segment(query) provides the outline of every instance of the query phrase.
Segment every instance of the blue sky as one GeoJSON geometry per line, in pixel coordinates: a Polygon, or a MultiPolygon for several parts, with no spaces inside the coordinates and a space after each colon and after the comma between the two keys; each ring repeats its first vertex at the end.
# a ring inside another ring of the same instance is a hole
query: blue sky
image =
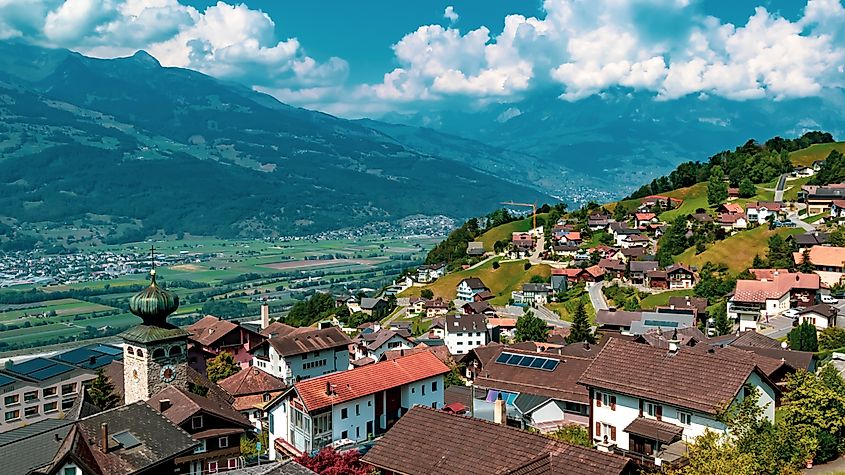
{"type": "Polygon", "coordinates": [[[670,100],[689,95],[716,95],[738,101],[754,99],[778,100],[822,95],[845,86],[845,8],[840,0],[575,0],[371,1],[312,0],[307,2],[258,0],[231,1],[159,0],[32,0],[28,2],[0,2],[0,37],[52,47],[65,47],[94,57],[122,57],[144,48],[164,65],[190,68],[224,79],[237,81],[274,96],[284,102],[349,117],[377,117],[386,113],[483,105],[492,102],[515,102],[537,91],[556,91],[560,100],[577,101],[617,87],[649,92],[657,100],[670,100]]]}

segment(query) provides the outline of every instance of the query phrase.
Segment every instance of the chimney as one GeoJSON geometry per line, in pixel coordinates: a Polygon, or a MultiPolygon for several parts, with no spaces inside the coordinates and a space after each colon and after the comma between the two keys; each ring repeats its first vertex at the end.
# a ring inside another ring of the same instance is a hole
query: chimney
{"type": "Polygon", "coordinates": [[[95,356],[91,356],[90,358],[89,356],[89,364],[92,365],[92,366],[96,364],[96,358],[95,356]]]}
{"type": "Polygon", "coordinates": [[[169,409],[172,405],[170,400],[168,399],[161,399],[159,402],[159,412],[163,412],[169,409]]]}
{"type": "Polygon", "coordinates": [[[261,329],[263,330],[269,326],[269,306],[265,299],[260,308],[261,320],[261,329]]]}
{"type": "Polygon", "coordinates": [[[332,390],[330,382],[327,381],[326,384],[326,394],[327,396],[331,396],[332,394],[332,390]]]}
{"type": "Polygon", "coordinates": [[[108,445],[109,445],[108,441],[109,435],[108,424],[104,422],[100,424],[100,451],[103,453],[108,453],[108,445]]]}
{"type": "Polygon", "coordinates": [[[505,401],[502,399],[501,392],[497,398],[494,404],[494,423],[504,425],[506,425],[507,418],[506,407],[505,401]]]}
{"type": "Polygon", "coordinates": [[[677,334],[677,328],[673,333],[671,338],[668,342],[669,348],[669,354],[675,354],[679,351],[680,347],[680,341],[677,334]]]}

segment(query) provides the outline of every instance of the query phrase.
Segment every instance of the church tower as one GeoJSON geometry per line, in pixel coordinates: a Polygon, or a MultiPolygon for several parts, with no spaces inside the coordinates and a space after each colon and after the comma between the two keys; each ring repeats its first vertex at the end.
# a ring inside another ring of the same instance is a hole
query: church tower
{"type": "Polygon", "coordinates": [[[156,282],[156,272],[154,268],[150,271],[151,279],[150,286],[130,298],[130,312],[143,319],[143,323],[127,330],[120,335],[124,341],[124,383],[125,403],[129,404],[141,400],[145,400],[168,385],[187,390],[187,337],[189,333],[167,322],[167,317],[178,308],[179,301],[177,296],[159,287],[156,282]]]}

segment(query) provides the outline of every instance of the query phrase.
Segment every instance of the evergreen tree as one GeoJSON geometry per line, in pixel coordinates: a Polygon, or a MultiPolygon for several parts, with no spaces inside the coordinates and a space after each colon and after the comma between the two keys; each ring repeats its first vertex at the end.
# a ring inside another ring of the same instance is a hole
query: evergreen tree
{"type": "Polygon", "coordinates": [[[206,368],[208,377],[213,383],[226,378],[236,373],[240,370],[240,366],[234,360],[233,356],[230,352],[224,351],[209,360],[206,368]]]}
{"type": "Polygon", "coordinates": [[[799,272],[806,273],[813,273],[814,267],[810,260],[810,254],[809,247],[803,251],[801,261],[797,269],[799,272]]]}
{"type": "Polygon", "coordinates": [[[430,289],[422,289],[420,293],[421,298],[428,299],[428,300],[433,299],[434,295],[433,291],[430,289]]]}
{"type": "Polygon", "coordinates": [[[708,204],[714,206],[722,203],[728,198],[728,186],[724,179],[724,173],[721,167],[717,165],[712,168],[707,188],[708,204]]]}
{"type": "Polygon", "coordinates": [[[570,333],[566,338],[566,343],[578,343],[580,342],[595,343],[596,341],[595,335],[593,334],[583,301],[579,299],[574,313],[572,326],[570,328],[570,333]]]}
{"type": "Polygon", "coordinates": [[[726,302],[722,302],[715,307],[713,312],[714,324],[714,329],[718,335],[725,335],[731,333],[733,329],[733,322],[728,318],[726,308],[726,302]]]}
{"type": "Polygon", "coordinates": [[[532,311],[528,311],[517,319],[515,331],[515,340],[518,342],[532,341],[537,342],[546,342],[548,331],[546,323],[540,318],[534,315],[532,311]]]}
{"type": "Polygon", "coordinates": [[[753,269],[759,269],[766,268],[767,266],[766,262],[758,255],[760,254],[755,254],[751,267],[753,269]]]}
{"type": "Polygon", "coordinates": [[[627,207],[620,203],[614,208],[613,219],[618,222],[623,222],[627,220],[628,215],[628,211],[627,207]]]}
{"type": "Polygon", "coordinates": [[[768,265],[772,268],[776,268],[787,269],[792,268],[794,264],[791,245],[779,235],[775,234],[768,239],[768,248],[769,246],[767,257],[768,265]]]}
{"type": "Polygon", "coordinates": [[[806,321],[794,328],[788,333],[787,338],[791,350],[798,351],[805,351],[814,352],[818,351],[818,340],[815,326],[806,321]]]}
{"type": "Polygon", "coordinates": [[[92,403],[101,409],[106,410],[116,407],[121,403],[119,395],[115,393],[115,389],[114,385],[106,376],[102,368],[97,370],[97,377],[92,381],[88,390],[92,403]]]}

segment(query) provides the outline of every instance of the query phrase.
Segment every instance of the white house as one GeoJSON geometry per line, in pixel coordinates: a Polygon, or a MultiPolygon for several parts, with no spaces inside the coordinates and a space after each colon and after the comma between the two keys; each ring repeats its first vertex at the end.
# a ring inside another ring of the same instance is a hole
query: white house
{"type": "Polygon", "coordinates": [[[463,354],[479,346],[485,345],[488,341],[486,316],[482,314],[459,314],[457,315],[447,315],[444,320],[444,342],[452,355],[463,354]]]}
{"type": "Polygon", "coordinates": [[[739,323],[739,331],[756,329],[759,320],[779,315],[789,309],[794,301],[797,305],[808,306],[814,303],[816,293],[820,286],[820,277],[815,274],[782,272],[775,270],[764,276],[762,270],[756,270],[763,277],[756,280],[738,280],[734,294],[729,299],[727,305],[728,317],[739,323]]]}
{"type": "Polygon", "coordinates": [[[251,350],[253,357],[253,365],[279,378],[289,385],[298,381],[348,369],[349,363],[349,355],[348,346],[352,341],[335,326],[324,329],[316,329],[302,330],[282,336],[270,338],[251,350]]]}
{"type": "Polygon", "coordinates": [[[770,216],[777,217],[777,215],[781,213],[782,208],[780,203],[770,202],[758,202],[751,204],[746,205],[746,216],[749,223],[764,224],[766,223],[770,216]]]}
{"type": "Polygon", "coordinates": [[[524,283],[521,291],[512,291],[512,297],[515,303],[541,305],[543,305],[547,303],[550,291],[549,285],[542,283],[524,283]]]}
{"type": "Polygon", "coordinates": [[[378,331],[372,332],[367,331],[363,332],[354,339],[355,349],[354,359],[371,358],[375,361],[379,361],[384,353],[389,350],[409,349],[415,346],[413,342],[406,336],[407,332],[404,335],[397,331],[380,328],[378,331]]]}
{"type": "Polygon", "coordinates": [[[270,414],[268,421],[270,458],[274,459],[311,452],[338,441],[360,441],[383,434],[415,404],[439,409],[444,403],[444,375],[451,370],[431,352],[425,351],[402,357],[299,382],[268,406],[270,414]]]}
{"type": "Polygon", "coordinates": [[[484,291],[489,291],[485,284],[479,278],[473,277],[462,279],[457,286],[457,299],[465,301],[472,301],[475,295],[484,291]]]}
{"type": "Polygon", "coordinates": [[[808,322],[816,327],[819,332],[827,328],[837,326],[838,309],[831,305],[821,303],[807,308],[799,312],[798,317],[800,323],[808,322]]]}
{"type": "Polygon", "coordinates": [[[754,363],[746,358],[732,358],[722,354],[682,347],[676,339],[670,341],[669,350],[612,338],[578,380],[590,392],[591,414],[590,436],[599,448],[605,450],[618,449],[631,456],[671,461],[672,448],[691,441],[708,430],[725,431],[727,427],[717,418],[726,405],[736,404],[756,390],[764,416],[770,421],[774,422],[775,402],[779,392],[776,386],[754,363]]]}

